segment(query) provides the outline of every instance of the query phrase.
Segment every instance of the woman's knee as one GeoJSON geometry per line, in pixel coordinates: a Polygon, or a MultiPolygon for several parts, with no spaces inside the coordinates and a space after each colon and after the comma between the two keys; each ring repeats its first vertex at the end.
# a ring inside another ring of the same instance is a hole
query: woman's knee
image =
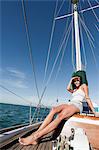
{"type": "Polygon", "coordinates": [[[54,107],[51,109],[51,112],[56,113],[58,113],[62,111],[68,107],[69,106],[65,104],[61,104],[61,105],[54,107]]]}
{"type": "Polygon", "coordinates": [[[52,107],[51,111],[50,112],[54,114],[57,112],[56,107],[52,107]]]}
{"type": "Polygon", "coordinates": [[[65,119],[66,118],[66,114],[65,114],[62,112],[58,114],[58,119],[61,120],[65,119]]]}

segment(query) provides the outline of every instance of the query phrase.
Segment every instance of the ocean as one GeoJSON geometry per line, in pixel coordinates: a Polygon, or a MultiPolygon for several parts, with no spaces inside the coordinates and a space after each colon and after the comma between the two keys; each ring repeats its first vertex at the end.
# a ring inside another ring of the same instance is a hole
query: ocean
{"type": "MultiPolygon", "coordinates": [[[[28,106],[16,105],[12,104],[8,104],[0,103],[0,129],[13,126],[16,125],[24,124],[25,123],[29,123],[29,117],[30,107],[28,106]]],[[[34,123],[35,122],[35,120],[36,122],[38,117],[38,121],[44,120],[45,116],[46,117],[50,110],[51,109],[47,108],[43,107],[45,108],[40,108],[39,111],[39,113],[35,113],[34,123]]],[[[33,116],[36,109],[36,107],[32,107],[31,113],[32,111],[32,116],[33,116]]]]}

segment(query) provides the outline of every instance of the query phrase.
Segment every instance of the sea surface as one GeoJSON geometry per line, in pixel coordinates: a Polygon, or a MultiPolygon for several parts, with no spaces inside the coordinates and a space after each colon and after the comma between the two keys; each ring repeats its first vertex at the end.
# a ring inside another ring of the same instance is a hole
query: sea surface
{"type": "MultiPolygon", "coordinates": [[[[25,123],[29,123],[29,119],[30,107],[28,106],[17,105],[9,104],[0,103],[0,129],[13,126],[16,125],[24,124],[25,123]]],[[[35,115],[34,116],[34,122],[37,121],[39,121],[44,120],[44,119],[48,113],[49,113],[50,109],[45,107],[43,108],[39,108],[38,110],[38,114],[37,111],[35,112],[36,108],[37,107],[32,107],[32,116],[35,115]],[[34,114],[34,112],[36,114],[34,115],[34,114]]]]}

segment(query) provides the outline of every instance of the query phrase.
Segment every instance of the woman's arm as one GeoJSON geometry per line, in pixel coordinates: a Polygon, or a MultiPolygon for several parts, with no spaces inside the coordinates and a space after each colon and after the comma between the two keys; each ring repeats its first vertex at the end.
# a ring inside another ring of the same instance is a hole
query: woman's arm
{"type": "Polygon", "coordinates": [[[72,93],[73,93],[73,90],[71,88],[71,84],[73,79],[77,78],[78,77],[75,77],[71,78],[71,79],[67,87],[67,90],[72,93]]]}
{"type": "Polygon", "coordinates": [[[95,114],[95,111],[93,105],[89,96],[89,92],[88,87],[86,84],[83,84],[83,89],[85,93],[85,97],[88,104],[93,113],[95,114]]]}

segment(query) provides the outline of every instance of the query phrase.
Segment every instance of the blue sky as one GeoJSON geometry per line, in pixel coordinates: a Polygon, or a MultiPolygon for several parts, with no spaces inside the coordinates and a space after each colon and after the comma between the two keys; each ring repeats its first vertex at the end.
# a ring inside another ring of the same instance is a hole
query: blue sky
{"type": "MultiPolygon", "coordinates": [[[[38,103],[38,99],[32,69],[29,58],[29,53],[27,45],[25,29],[23,16],[22,11],[22,6],[21,1],[1,1],[1,11],[0,16],[1,20],[0,27],[1,32],[0,39],[0,71],[0,84],[19,95],[25,98],[28,101],[26,102],[5,90],[0,87],[1,94],[0,98],[0,102],[27,105],[31,102],[36,105],[38,103]]],[[[50,73],[54,62],[58,52],[61,39],[65,29],[66,23],[68,22],[67,30],[69,25],[71,21],[71,17],[56,21],[52,44],[51,48],[50,55],[46,77],[45,84],[43,83],[45,66],[48,50],[51,32],[56,1],[36,1],[32,0],[25,3],[29,32],[31,41],[32,53],[34,59],[35,69],[37,80],[38,87],[40,95],[41,95],[50,73]]],[[[94,10],[97,16],[95,17],[94,13],[91,11],[85,12],[83,15],[85,23],[92,35],[94,46],[95,44],[94,53],[95,57],[93,57],[93,54],[89,44],[88,39],[85,32],[83,28],[82,29],[83,35],[86,54],[87,63],[86,68],[87,76],[89,84],[89,90],[90,96],[93,102],[99,103],[99,41],[99,25],[96,17],[98,17],[99,19],[99,8],[94,10]]],[[[57,103],[56,100],[58,98],[60,103],[66,103],[71,96],[66,90],[66,87],[71,77],[73,70],[72,61],[72,57],[71,42],[72,44],[71,31],[70,34],[67,46],[65,49],[65,53],[63,59],[60,71],[55,81],[56,74],[62,54],[61,52],[57,62],[53,73],[44,96],[41,102],[46,105],[54,105],[57,103]]],[[[69,1],[68,0],[64,2],[58,16],[70,13],[72,9],[69,1]]],[[[79,4],[79,9],[89,8],[88,1],[82,0],[80,6],[79,4]]],[[[90,2],[93,6],[97,5],[98,0],[90,0],[90,2]]],[[[84,56],[82,47],[81,43],[82,62],[84,63],[84,56]]],[[[58,6],[57,13],[62,3],[62,1],[58,1],[58,6]]],[[[74,55],[75,53],[75,47],[74,49],[74,55]]]]}

